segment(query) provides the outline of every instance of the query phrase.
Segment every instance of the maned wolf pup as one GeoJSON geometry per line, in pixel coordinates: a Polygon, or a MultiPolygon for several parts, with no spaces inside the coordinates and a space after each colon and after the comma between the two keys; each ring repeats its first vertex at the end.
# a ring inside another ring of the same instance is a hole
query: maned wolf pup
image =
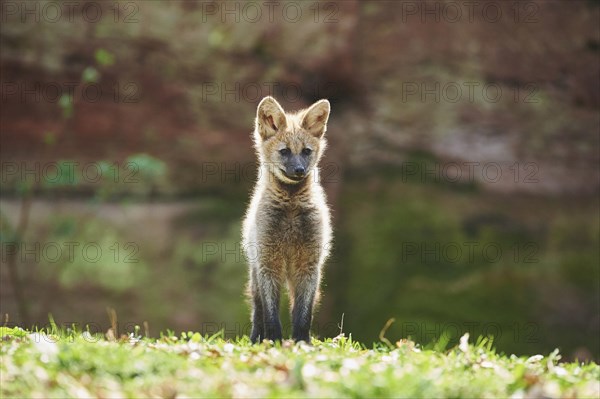
{"type": "Polygon", "coordinates": [[[322,266],[328,255],[331,236],[330,216],[325,195],[319,181],[319,170],[317,165],[326,147],[325,132],[331,106],[327,100],[320,100],[307,109],[287,114],[273,97],[265,97],[258,106],[253,136],[256,150],[260,162],[259,177],[243,225],[243,248],[249,263],[249,281],[248,292],[251,299],[253,327],[250,338],[255,343],[264,340],[282,340],[282,331],[279,316],[280,295],[282,284],[286,279],[291,304],[293,340],[310,343],[309,334],[314,304],[318,299],[322,266]]]}

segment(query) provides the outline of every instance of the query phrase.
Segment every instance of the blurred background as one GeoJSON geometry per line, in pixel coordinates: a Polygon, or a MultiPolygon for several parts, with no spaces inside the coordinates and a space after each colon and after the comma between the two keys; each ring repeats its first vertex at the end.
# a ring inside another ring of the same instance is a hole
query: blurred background
{"type": "Polygon", "coordinates": [[[274,95],[287,110],[300,109],[323,97],[333,104],[327,135],[330,145],[321,165],[335,227],[335,245],[324,274],[322,303],[313,323],[315,336],[324,338],[346,333],[370,346],[390,318],[396,319],[384,335],[393,342],[406,337],[423,344],[452,345],[463,334],[492,336],[499,351],[529,355],[559,348],[566,359],[600,359],[599,201],[600,1],[376,1],[313,2],[81,1],[1,1],[1,240],[2,248],[0,310],[6,325],[48,326],[50,314],[58,325],[106,331],[114,308],[121,333],[131,332],[137,324],[154,337],[167,330],[214,333],[222,329],[227,337],[249,334],[249,313],[245,300],[246,265],[240,249],[240,223],[256,177],[256,164],[250,136],[257,104],[266,95],[274,95]]]}

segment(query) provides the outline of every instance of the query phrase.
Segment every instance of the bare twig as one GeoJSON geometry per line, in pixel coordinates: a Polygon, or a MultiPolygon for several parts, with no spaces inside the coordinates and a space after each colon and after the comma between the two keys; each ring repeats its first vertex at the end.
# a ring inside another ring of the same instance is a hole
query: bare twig
{"type": "Polygon", "coordinates": [[[382,329],[379,334],[379,339],[391,348],[395,348],[394,347],[390,341],[386,338],[385,339],[385,334],[388,329],[395,320],[394,318],[390,318],[386,323],[382,329]]]}
{"type": "Polygon", "coordinates": [[[339,336],[340,335],[344,334],[343,333],[344,316],[344,313],[342,313],[341,320],[340,324],[338,326],[340,330],[339,336]]]}

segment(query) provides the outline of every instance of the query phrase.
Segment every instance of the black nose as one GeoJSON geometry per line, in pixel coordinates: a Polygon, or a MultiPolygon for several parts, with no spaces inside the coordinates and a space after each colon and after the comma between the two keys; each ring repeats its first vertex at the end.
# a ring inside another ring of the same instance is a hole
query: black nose
{"type": "Polygon", "coordinates": [[[300,166],[295,168],[295,174],[300,177],[305,175],[305,168],[300,166]]]}

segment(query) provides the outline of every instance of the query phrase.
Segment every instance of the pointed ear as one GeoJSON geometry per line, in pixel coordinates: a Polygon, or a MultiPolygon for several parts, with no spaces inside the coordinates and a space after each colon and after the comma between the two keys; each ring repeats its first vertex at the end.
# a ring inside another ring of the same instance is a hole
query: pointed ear
{"type": "Polygon", "coordinates": [[[265,140],[274,135],[279,131],[284,130],[287,124],[285,114],[283,109],[281,106],[273,97],[267,96],[259,103],[257,110],[256,125],[256,129],[262,139],[265,140]]]}
{"type": "Polygon", "coordinates": [[[330,112],[330,105],[329,100],[323,99],[318,101],[308,108],[302,120],[302,127],[314,136],[320,138],[326,132],[326,126],[330,112]]]}

